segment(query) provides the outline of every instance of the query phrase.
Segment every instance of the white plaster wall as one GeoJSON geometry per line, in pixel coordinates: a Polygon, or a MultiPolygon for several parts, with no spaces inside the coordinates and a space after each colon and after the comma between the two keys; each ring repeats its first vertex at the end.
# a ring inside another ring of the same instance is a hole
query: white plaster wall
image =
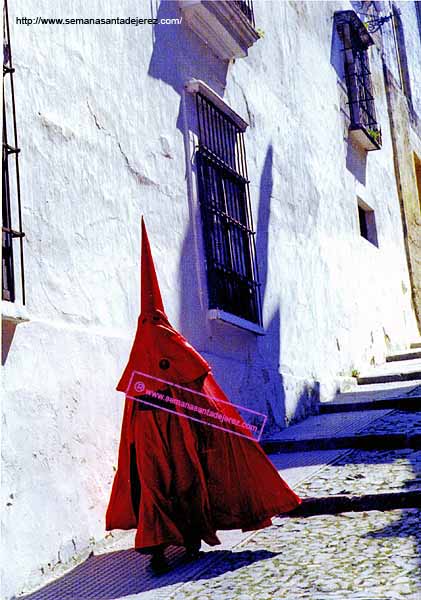
{"type": "MultiPolygon", "coordinates": [[[[395,347],[402,347],[417,333],[411,308],[379,50],[371,49],[378,116],[383,130],[384,148],[367,156],[364,183],[360,182],[362,157],[350,152],[344,136],[340,86],[332,57],[333,11],[351,6],[346,2],[255,2],[256,22],[266,35],[249,51],[249,57],[228,66],[216,59],[186,26],[74,26],[27,26],[14,24],[14,16],[74,17],[151,16],[158,6],[129,0],[119,2],[118,14],[112,1],[43,2],[21,1],[18,8],[10,2],[18,124],[20,133],[22,192],[29,322],[18,325],[3,372],[3,484],[4,598],[37,584],[57,561],[64,562],[104,536],[104,517],[116,458],[123,398],[114,389],[129,352],[138,312],[140,214],[145,215],[168,317],[210,361],[222,385],[235,400],[268,413],[274,426],[301,416],[315,398],[320,381],[325,399],[338,377],[385,355],[385,332],[395,347]],[[250,123],[246,141],[260,273],[264,287],[264,324],[268,334],[261,338],[223,323],[209,323],[204,306],[205,278],[196,192],[188,193],[186,181],[185,127],[194,122],[191,98],[182,99],[184,82],[193,77],[205,80],[250,123]],[[379,249],[359,237],[356,195],[376,209],[379,249]]],[[[169,2],[159,9],[159,16],[178,16],[177,4],[169,2]]]]}

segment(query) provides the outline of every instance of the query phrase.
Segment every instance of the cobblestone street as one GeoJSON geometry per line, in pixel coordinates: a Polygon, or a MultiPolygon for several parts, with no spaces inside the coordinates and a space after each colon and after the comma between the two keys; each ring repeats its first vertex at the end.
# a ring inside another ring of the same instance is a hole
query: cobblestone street
{"type": "Polygon", "coordinates": [[[202,574],[199,581],[187,584],[171,597],[177,600],[222,600],[228,598],[238,600],[279,600],[310,599],[315,600],[351,598],[373,600],[378,599],[397,600],[404,599],[419,600],[421,592],[418,554],[421,543],[421,524],[417,509],[403,511],[350,513],[333,516],[319,516],[297,519],[276,519],[272,527],[256,534],[253,538],[202,574]]]}
{"type": "MultiPolygon", "coordinates": [[[[257,533],[221,560],[203,572],[198,581],[186,584],[170,597],[176,600],[284,600],[307,599],[318,600],[351,598],[357,600],[421,600],[420,554],[421,550],[421,520],[418,508],[401,510],[357,512],[296,518],[276,518],[272,527],[257,533]]],[[[347,452],[331,464],[326,466],[295,489],[303,497],[321,497],[339,494],[361,495],[421,488],[421,452],[409,449],[378,451],[355,450],[347,452]]],[[[420,413],[394,411],[363,429],[362,433],[419,433],[421,425],[420,413]]]]}
{"type": "MultiPolygon", "coordinates": [[[[166,554],[172,570],[166,575],[157,577],[151,572],[147,557],[133,552],[133,538],[122,538],[104,552],[90,558],[65,576],[25,598],[35,600],[188,600],[421,600],[421,522],[419,510],[414,507],[390,510],[377,504],[374,510],[365,510],[308,516],[280,516],[274,519],[272,527],[256,532],[220,532],[222,546],[211,548],[205,545],[199,559],[191,563],[185,562],[183,549],[169,548],[166,554]]],[[[332,499],[344,495],[364,499],[372,494],[394,493],[398,496],[421,490],[421,450],[414,448],[396,448],[377,450],[347,449],[325,452],[300,452],[271,454],[271,459],[281,474],[304,500],[332,499]]],[[[366,411],[366,425],[358,426],[356,437],[370,433],[382,436],[390,434],[418,435],[421,428],[421,412],[392,411],[366,411]]],[[[329,427],[333,427],[332,439],[341,434],[336,416],[328,416],[323,436],[328,434],[329,427]]],[[[308,423],[303,422],[295,428],[297,440],[308,435],[308,423]]],[[[363,423],[363,413],[356,415],[356,423],[363,423]]]]}

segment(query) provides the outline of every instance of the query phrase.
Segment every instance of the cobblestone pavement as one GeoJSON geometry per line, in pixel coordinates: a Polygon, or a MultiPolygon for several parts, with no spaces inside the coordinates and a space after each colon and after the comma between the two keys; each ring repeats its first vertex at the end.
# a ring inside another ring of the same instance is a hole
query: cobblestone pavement
{"type": "Polygon", "coordinates": [[[316,497],[340,494],[353,494],[357,495],[404,491],[421,489],[421,452],[409,449],[398,449],[400,450],[374,451],[355,450],[341,457],[332,464],[327,466],[314,477],[303,483],[296,489],[297,493],[303,497],[316,497]]]}
{"type": "MultiPolygon", "coordinates": [[[[316,497],[340,494],[370,494],[421,489],[421,451],[409,449],[375,451],[355,450],[342,456],[334,462],[318,472],[317,476],[311,478],[295,489],[303,497],[316,497]]],[[[421,432],[421,413],[394,411],[363,429],[360,433],[399,433],[414,434],[421,432]]]]}
{"type": "Polygon", "coordinates": [[[199,580],[187,584],[173,594],[170,599],[179,600],[292,600],[298,599],[325,600],[363,599],[368,600],[419,600],[421,596],[419,561],[419,552],[421,548],[421,523],[419,512],[415,509],[385,512],[375,511],[359,513],[345,513],[334,516],[328,515],[297,519],[275,519],[273,526],[258,533],[240,547],[202,573],[199,580]]]}
{"type": "MultiPolygon", "coordinates": [[[[34,600],[113,600],[258,600],[421,600],[420,572],[421,540],[421,516],[416,509],[390,510],[290,518],[283,517],[276,518],[272,527],[255,533],[221,532],[222,546],[208,549],[198,561],[186,564],[182,554],[167,552],[172,568],[169,574],[158,578],[150,572],[148,559],[132,551],[133,540],[126,537],[113,547],[114,552],[93,556],[61,580],[33,595],[34,600]]],[[[381,451],[303,452],[272,455],[271,459],[302,497],[325,496],[342,493],[354,495],[421,489],[421,452],[409,449],[381,451]],[[291,477],[291,465],[296,465],[297,474],[291,477]]],[[[378,420],[362,431],[418,433],[421,426],[419,413],[393,411],[378,420]]]]}
{"type": "Polygon", "coordinates": [[[373,433],[373,434],[384,433],[396,434],[396,433],[409,435],[421,432],[421,413],[417,412],[412,412],[395,411],[377,420],[367,427],[363,429],[362,433],[368,434],[373,433]]]}
{"type": "MultiPolygon", "coordinates": [[[[421,518],[418,509],[374,511],[333,515],[321,515],[304,518],[275,518],[273,526],[257,533],[202,572],[198,580],[187,583],[170,595],[171,600],[366,600],[421,600],[421,518]]],[[[421,452],[408,449],[377,451],[355,450],[344,454],[332,464],[326,466],[295,489],[302,496],[326,496],[339,493],[359,495],[393,491],[403,491],[421,488],[421,452]]],[[[365,429],[364,433],[415,433],[421,430],[421,414],[395,411],[365,429]]]]}

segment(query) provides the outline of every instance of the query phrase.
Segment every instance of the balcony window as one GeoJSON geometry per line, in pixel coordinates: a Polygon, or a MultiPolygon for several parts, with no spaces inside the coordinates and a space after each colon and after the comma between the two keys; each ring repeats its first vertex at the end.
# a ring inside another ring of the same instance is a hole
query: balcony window
{"type": "Polygon", "coordinates": [[[198,144],[196,150],[196,161],[199,197],[201,212],[206,260],[209,307],[251,323],[261,327],[261,311],[260,286],[258,279],[255,246],[255,236],[252,220],[244,138],[244,130],[247,125],[230,109],[222,110],[223,101],[219,98],[219,106],[203,93],[202,89],[199,85],[196,89],[196,101],[198,124],[198,144]]]}
{"type": "Polygon", "coordinates": [[[369,46],[373,44],[373,40],[364,25],[353,11],[341,11],[334,14],[339,34],[343,43],[345,75],[348,94],[349,118],[350,118],[349,137],[366,150],[377,150],[381,148],[382,142],[381,130],[377,122],[368,51],[369,46]]]}
{"type": "Polygon", "coordinates": [[[179,4],[184,20],[188,25],[212,52],[223,61],[247,56],[248,50],[260,37],[255,28],[255,21],[252,1],[222,0],[215,1],[203,0],[179,0],[179,4]]]}

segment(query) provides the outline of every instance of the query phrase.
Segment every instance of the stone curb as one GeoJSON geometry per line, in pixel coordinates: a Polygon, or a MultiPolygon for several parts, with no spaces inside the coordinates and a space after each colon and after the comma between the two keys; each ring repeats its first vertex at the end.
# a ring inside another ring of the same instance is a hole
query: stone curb
{"type": "Polygon", "coordinates": [[[357,512],[377,510],[382,511],[400,509],[417,508],[421,508],[421,490],[408,491],[388,493],[370,494],[360,496],[338,495],[316,498],[312,497],[302,499],[302,504],[292,511],[281,515],[283,517],[303,517],[327,514],[336,514],[344,512],[357,512]]]}
{"type": "Polygon", "coordinates": [[[273,440],[261,443],[262,447],[267,454],[279,452],[285,452],[290,453],[302,451],[314,451],[342,449],[352,448],[377,451],[382,450],[408,448],[416,450],[421,449],[421,433],[408,435],[404,434],[361,434],[357,433],[349,436],[327,437],[323,437],[307,439],[273,440]]]}
{"type": "Polygon", "coordinates": [[[337,402],[333,401],[319,404],[319,414],[326,414],[342,412],[349,412],[369,410],[394,409],[404,411],[421,411],[421,396],[413,396],[415,397],[385,399],[348,402],[337,402]]]}

